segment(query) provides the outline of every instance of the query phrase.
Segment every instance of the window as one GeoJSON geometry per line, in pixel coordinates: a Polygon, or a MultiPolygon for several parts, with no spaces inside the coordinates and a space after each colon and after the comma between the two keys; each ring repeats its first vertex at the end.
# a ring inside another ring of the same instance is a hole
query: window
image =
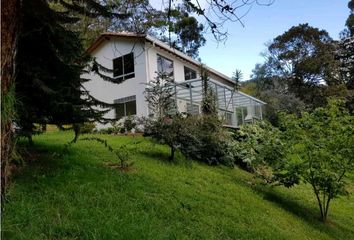
{"type": "Polygon", "coordinates": [[[130,53],[125,55],[117,58],[113,59],[113,77],[119,80],[124,80],[135,77],[134,70],[134,57],[133,52],[130,53]]]}
{"type": "Polygon", "coordinates": [[[184,66],[184,72],[185,80],[187,80],[196,79],[197,77],[196,71],[187,67],[184,66]]]}
{"type": "Polygon", "coordinates": [[[161,73],[165,74],[169,77],[173,78],[174,71],[173,66],[173,61],[164,57],[160,55],[157,55],[157,69],[159,73],[161,73]]]}
{"type": "Polygon", "coordinates": [[[229,112],[225,112],[225,115],[224,124],[232,126],[230,125],[234,125],[233,124],[232,118],[233,114],[229,112]]]}
{"type": "Polygon", "coordinates": [[[237,107],[236,110],[236,114],[237,124],[240,125],[244,123],[245,119],[245,118],[247,115],[247,107],[237,107]]]}
{"type": "Polygon", "coordinates": [[[128,97],[115,100],[114,101],[115,105],[116,103],[115,110],[116,118],[119,119],[123,117],[132,115],[136,115],[136,96],[130,96],[128,97]]]}

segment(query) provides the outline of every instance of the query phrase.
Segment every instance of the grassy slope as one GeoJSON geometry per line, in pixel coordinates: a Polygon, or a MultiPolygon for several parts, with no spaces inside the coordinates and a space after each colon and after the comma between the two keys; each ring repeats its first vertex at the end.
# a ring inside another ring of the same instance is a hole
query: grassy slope
{"type": "MultiPolygon", "coordinates": [[[[181,160],[176,164],[166,163],[167,149],[160,146],[153,146],[143,140],[142,150],[134,156],[136,172],[123,173],[108,167],[103,163],[115,161],[114,156],[100,145],[92,142],[80,142],[72,147],[69,153],[63,154],[63,144],[73,136],[69,133],[49,133],[34,138],[37,151],[42,153],[40,159],[32,163],[16,176],[9,193],[9,199],[3,217],[2,227],[5,239],[302,239],[354,239],[354,196],[337,199],[333,202],[329,217],[332,221],[326,226],[317,220],[318,213],[317,206],[309,187],[304,185],[291,189],[261,187],[250,184],[253,176],[241,170],[222,167],[213,167],[181,160]]],[[[115,146],[131,141],[131,137],[102,136],[115,146]]]]}

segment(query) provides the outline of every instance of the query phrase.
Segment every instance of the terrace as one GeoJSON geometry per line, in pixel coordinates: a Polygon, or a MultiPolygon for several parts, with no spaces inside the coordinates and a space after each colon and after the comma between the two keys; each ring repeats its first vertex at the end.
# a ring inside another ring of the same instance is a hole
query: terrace
{"type": "MultiPolygon", "coordinates": [[[[239,91],[233,90],[233,88],[211,79],[208,82],[209,87],[214,90],[217,101],[217,106],[219,114],[222,118],[225,126],[234,128],[246,123],[251,123],[262,118],[264,109],[263,107],[266,103],[260,100],[239,91]]],[[[201,113],[201,109],[203,96],[203,83],[202,79],[196,79],[192,80],[188,80],[180,83],[174,83],[174,87],[177,106],[179,112],[185,112],[196,115],[201,113]]]]}

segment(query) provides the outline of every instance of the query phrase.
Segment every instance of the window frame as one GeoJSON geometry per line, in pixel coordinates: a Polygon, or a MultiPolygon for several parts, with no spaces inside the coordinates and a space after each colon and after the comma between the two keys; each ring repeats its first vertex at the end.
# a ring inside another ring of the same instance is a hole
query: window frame
{"type": "Polygon", "coordinates": [[[186,66],[184,66],[184,79],[185,81],[197,79],[197,71],[196,71],[193,69],[186,66]],[[195,78],[192,78],[186,79],[186,70],[193,72],[194,72],[195,76],[195,78]]]}
{"type": "MultiPolygon", "coordinates": [[[[175,75],[174,66],[174,62],[173,60],[158,53],[156,54],[157,56],[157,60],[156,58],[157,66],[157,71],[160,72],[159,69],[159,57],[163,59],[171,62],[172,64],[172,76],[167,75],[169,76],[167,77],[171,77],[169,78],[174,79],[174,73],[175,75]]],[[[161,73],[166,73],[163,68],[161,73]]],[[[163,67],[163,64],[162,65],[163,67]]]]}
{"type": "Polygon", "coordinates": [[[120,119],[124,117],[130,116],[134,116],[137,115],[137,108],[136,99],[136,95],[131,95],[133,96],[130,96],[114,100],[114,104],[122,104],[123,106],[123,115],[118,118],[117,115],[117,107],[114,108],[115,112],[115,117],[116,119],[120,119]],[[135,113],[133,114],[128,114],[127,111],[127,103],[132,103],[130,102],[135,102],[135,113]]]}
{"type": "Polygon", "coordinates": [[[136,77],[135,76],[135,69],[134,56],[134,52],[131,52],[129,53],[113,59],[112,61],[113,65],[113,78],[116,79],[121,80],[125,80],[136,77]],[[130,57],[130,55],[132,59],[130,59],[132,62],[132,71],[126,73],[126,64],[125,62],[128,57],[130,57]],[[123,72],[119,75],[115,75],[116,70],[115,65],[115,61],[119,61],[120,59],[119,65],[121,65],[121,72],[123,72]]]}

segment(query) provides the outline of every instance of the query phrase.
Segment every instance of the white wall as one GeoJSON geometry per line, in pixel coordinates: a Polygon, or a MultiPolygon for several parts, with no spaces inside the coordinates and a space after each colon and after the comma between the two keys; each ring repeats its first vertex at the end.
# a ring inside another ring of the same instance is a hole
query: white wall
{"type": "MultiPolygon", "coordinates": [[[[113,69],[113,59],[129,53],[133,51],[135,60],[135,77],[127,80],[120,84],[111,83],[103,80],[97,75],[93,73],[82,76],[93,80],[84,84],[85,88],[96,98],[107,103],[113,103],[115,99],[118,99],[135,95],[136,96],[137,116],[148,116],[148,108],[144,94],[147,82],[152,80],[156,77],[157,67],[157,54],[165,57],[173,61],[174,69],[174,78],[176,82],[181,82],[185,81],[184,76],[184,66],[194,70],[197,72],[197,78],[200,78],[200,67],[190,63],[177,56],[158,47],[153,46],[152,44],[141,39],[135,38],[112,38],[104,42],[90,54],[95,57],[97,62],[109,69],[113,69]]],[[[219,77],[214,74],[210,74],[210,77],[223,83],[229,85],[227,81],[219,77]]],[[[178,106],[181,111],[186,111],[186,103],[182,101],[178,101],[178,106]]],[[[106,118],[115,118],[115,111],[112,110],[105,115],[106,118]]],[[[106,125],[96,124],[98,128],[109,127],[106,125]]]]}
{"type": "Polygon", "coordinates": [[[197,73],[197,78],[201,77],[200,76],[200,68],[170,53],[165,50],[161,49],[162,48],[152,46],[152,44],[148,43],[146,43],[148,68],[148,73],[149,81],[153,80],[156,76],[157,66],[157,54],[158,54],[169,59],[173,61],[174,71],[174,80],[177,82],[181,82],[185,81],[184,76],[184,66],[185,66],[196,71],[197,73]]]}
{"type": "MultiPolygon", "coordinates": [[[[84,86],[91,94],[91,95],[100,100],[109,103],[113,103],[115,99],[117,99],[136,95],[137,116],[147,116],[148,113],[144,95],[143,93],[146,86],[147,80],[146,61],[144,44],[145,43],[138,39],[134,40],[130,39],[116,39],[112,38],[110,41],[106,41],[99,46],[91,55],[96,58],[96,61],[107,68],[113,69],[113,59],[129,53],[133,51],[134,52],[135,70],[135,77],[126,80],[120,84],[116,84],[102,80],[98,75],[92,73],[88,76],[83,76],[92,79],[92,80],[85,83],[84,86]]],[[[115,111],[112,110],[105,115],[106,118],[115,118],[115,111]]],[[[100,124],[96,124],[98,128],[107,127],[100,124]]]]}

